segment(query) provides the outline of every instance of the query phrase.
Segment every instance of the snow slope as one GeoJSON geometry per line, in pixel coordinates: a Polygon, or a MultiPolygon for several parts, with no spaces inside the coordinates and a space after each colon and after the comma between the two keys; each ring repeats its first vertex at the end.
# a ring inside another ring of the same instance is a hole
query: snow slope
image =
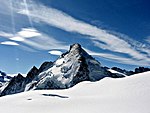
{"type": "Polygon", "coordinates": [[[13,95],[8,95],[0,98],[0,112],[3,113],[150,113],[150,72],[147,72],[139,74],[123,78],[114,79],[112,78],[105,78],[97,82],[82,82],[73,87],[69,89],[61,90],[37,90],[25,92],[13,95]]]}

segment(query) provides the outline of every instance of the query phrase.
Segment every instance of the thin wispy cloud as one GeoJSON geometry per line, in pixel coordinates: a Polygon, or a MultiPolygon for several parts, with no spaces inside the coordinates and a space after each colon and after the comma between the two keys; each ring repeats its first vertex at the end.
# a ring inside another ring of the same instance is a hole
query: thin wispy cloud
{"type": "Polygon", "coordinates": [[[53,55],[58,55],[59,56],[63,53],[60,51],[56,50],[52,50],[47,53],[49,53],[53,55]]]}
{"type": "MultiPolygon", "coordinates": [[[[68,47],[60,41],[56,40],[56,39],[41,32],[40,32],[34,28],[24,28],[19,32],[17,33],[19,37],[16,38],[16,41],[20,40],[19,39],[21,40],[21,38],[25,39],[21,41],[21,42],[27,45],[36,49],[43,50],[59,49],[65,49],[68,47]],[[32,38],[32,40],[30,40],[28,39],[32,38]]],[[[13,39],[14,41],[15,36],[13,39]]]]}
{"type": "Polygon", "coordinates": [[[67,47],[66,44],[60,41],[56,40],[56,39],[41,32],[40,32],[34,28],[22,28],[21,31],[16,32],[18,33],[13,34],[4,32],[0,32],[0,36],[4,37],[12,41],[15,43],[16,41],[16,43],[19,42],[21,44],[25,44],[20,47],[28,48],[27,50],[29,50],[29,48],[33,48],[39,50],[44,50],[59,49],[67,50],[68,49],[68,45],[67,47]],[[27,46],[29,47],[26,47],[27,46]]]}
{"type": "Polygon", "coordinates": [[[15,42],[9,41],[3,41],[5,42],[0,42],[0,44],[5,45],[18,46],[19,44],[15,42]]]}
{"type": "MultiPolygon", "coordinates": [[[[88,36],[95,46],[99,48],[104,50],[108,50],[115,53],[125,54],[129,56],[130,56],[131,60],[133,60],[134,58],[135,61],[141,63],[139,62],[144,61],[143,63],[147,65],[146,62],[150,62],[149,53],[150,55],[149,49],[145,46],[137,47],[134,43],[133,45],[131,44],[135,42],[134,41],[130,42],[132,40],[125,40],[126,37],[122,36],[124,35],[119,35],[119,36],[109,33],[108,31],[97,27],[98,26],[91,25],[89,24],[74,18],[71,16],[59,10],[53,8],[47,7],[41,4],[37,4],[35,3],[33,4],[28,5],[28,11],[29,9],[28,16],[30,16],[35,22],[40,21],[38,22],[43,22],[50,25],[58,28],[68,32],[73,32],[88,36]]],[[[27,15],[27,13],[25,9],[19,9],[18,12],[20,14],[27,15]]],[[[125,60],[121,62],[128,62],[128,60],[118,58],[118,59],[123,60],[125,60]]]]}
{"type": "Polygon", "coordinates": [[[115,54],[104,53],[94,52],[87,49],[85,49],[89,54],[95,56],[103,58],[109,60],[113,62],[123,63],[126,64],[131,64],[129,65],[133,64],[131,65],[137,65],[148,66],[149,64],[150,63],[144,60],[137,61],[136,59],[128,58],[120,56],[114,55],[115,54]]]}
{"type": "MultiPolygon", "coordinates": [[[[106,30],[99,28],[98,27],[82,21],[75,18],[57,9],[56,9],[49,7],[44,6],[43,4],[37,3],[33,1],[28,4],[26,0],[21,1],[23,2],[15,2],[14,7],[12,8],[16,13],[21,14],[27,16],[30,22],[30,24],[33,24],[33,22],[42,22],[47,24],[51,26],[53,26],[68,32],[74,32],[83,35],[88,36],[88,37],[91,41],[92,46],[94,46],[103,50],[106,50],[111,52],[111,54],[104,53],[90,52],[95,54],[91,54],[93,55],[103,57],[110,60],[114,60],[118,62],[129,64],[145,65],[149,65],[150,59],[150,50],[148,45],[143,44],[128,37],[122,34],[114,34],[106,30]],[[130,57],[126,57],[127,54],[130,57]],[[118,54],[116,55],[115,53],[120,53],[118,54]],[[121,57],[119,54],[122,54],[121,57]]],[[[0,36],[9,38],[9,40],[16,42],[22,43],[24,47],[40,50],[65,49],[66,50],[68,49],[68,45],[66,46],[64,42],[59,41],[52,37],[37,30],[31,25],[31,28],[23,28],[19,31],[14,34],[2,32],[0,32],[0,36]]]]}
{"type": "Polygon", "coordinates": [[[11,37],[15,36],[11,33],[9,33],[2,31],[0,31],[0,37],[9,37],[7,38],[11,37]]]}
{"type": "Polygon", "coordinates": [[[68,46],[64,45],[66,44],[62,42],[55,39],[55,38],[45,35],[47,34],[42,34],[42,36],[41,37],[37,37],[31,40],[24,40],[23,43],[36,49],[41,50],[45,50],[58,49],[62,49],[67,50],[68,48],[68,46]]]}

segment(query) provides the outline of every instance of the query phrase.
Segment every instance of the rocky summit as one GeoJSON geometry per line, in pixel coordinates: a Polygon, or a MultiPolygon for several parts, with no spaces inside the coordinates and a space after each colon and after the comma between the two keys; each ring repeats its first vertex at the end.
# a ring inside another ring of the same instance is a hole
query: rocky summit
{"type": "Polygon", "coordinates": [[[83,49],[82,48],[80,44],[73,44],[72,46],[71,44],[69,51],[66,51],[68,52],[62,54],[56,61],[52,62],[45,62],[41,65],[39,69],[34,66],[28,73],[26,77],[24,77],[20,74],[19,74],[12,79],[9,83],[1,88],[1,96],[7,95],[9,94],[13,94],[21,92],[30,90],[45,89],[64,89],[69,88],[75,85],[80,82],[85,81],[97,81],[105,77],[112,77],[116,78],[120,77],[124,77],[123,75],[119,74],[120,75],[112,73],[105,68],[101,66],[100,62],[99,62],[96,60],[83,49]]]}

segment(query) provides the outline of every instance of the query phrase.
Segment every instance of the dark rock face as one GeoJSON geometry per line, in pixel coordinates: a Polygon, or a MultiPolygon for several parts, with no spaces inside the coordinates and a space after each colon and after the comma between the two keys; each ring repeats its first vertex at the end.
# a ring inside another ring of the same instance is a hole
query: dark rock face
{"type": "MultiPolygon", "coordinates": [[[[38,70],[34,65],[33,67],[28,73],[26,77],[24,77],[20,74],[19,74],[11,79],[11,80],[8,84],[3,91],[2,90],[0,96],[4,96],[5,95],[19,93],[24,91],[26,87],[26,85],[30,83],[30,81],[31,83],[33,79],[35,79],[38,74],[43,71],[51,67],[53,63],[51,62],[44,62],[38,70]]],[[[2,77],[3,81],[4,80],[4,76],[2,76],[1,78],[0,76],[0,81],[2,77]]],[[[4,75],[5,75],[5,73],[1,73],[4,75]]],[[[9,79],[9,76],[8,77],[9,79]]]]}
{"type": "Polygon", "coordinates": [[[39,70],[34,66],[28,73],[25,79],[26,81],[26,83],[30,83],[36,76],[37,75],[39,74],[39,70]]]}
{"type": "Polygon", "coordinates": [[[117,67],[113,67],[110,69],[112,69],[119,72],[129,76],[135,74],[142,73],[143,72],[150,71],[150,68],[140,67],[134,69],[136,70],[132,71],[128,71],[124,69],[121,69],[117,67]]]}
{"type": "Polygon", "coordinates": [[[124,75],[117,73],[112,73],[109,75],[113,78],[121,78],[126,77],[124,75]]]}
{"type": "Polygon", "coordinates": [[[25,78],[20,74],[18,74],[18,75],[12,78],[12,79],[5,89],[1,92],[1,96],[3,96],[9,94],[13,94],[21,92],[23,92],[26,84],[25,83],[25,78]]]}
{"type": "Polygon", "coordinates": [[[45,62],[41,65],[39,69],[39,73],[40,73],[52,67],[53,66],[53,62],[49,61],[51,62],[45,62]]]}
{"type": "Polygon", "coordinates": [[[113,67],[110,69],[112,69],[118,72],[125,74],[127,74],[128,71],[126,70],[121,69],[117,67],[113,67]]]}
{"type": "Polygon", "coordinates": [[[34,66],[28,73],[26,77],[24,77],[20,74],[19,74],[16,76],[12,78],[12,79],[1,93],[1,96],[8,95],[8,94],[12,94],[19,93],[24,91],[27,84],[31,82],[39,73],[39,70],[34,66]]]}
{"type": "Polygon", "coordinates": [[[2,87],[5,83],[9,82],[12,78],[13,77],[9,76],[4,72],[0,71],[0,87],[2,87]]]}
{"type": "Polygon", "coordinates": [[[4,80],[4,76],[0,76],[0,82],[6,82],[4,80]]]}
{"type": "Polygon", "coordinates": [[[70,88],[71,87],[80,82],[85,81],[89,81],[90,80],[88,66],[84,57],[80,57],[82,58],[79,58],[80,63],[80,67],[78,73],[77,71],[76,76],[74,76],[71,82],[70,88]]]}
{"type": "Polygon", "coordinates": [[[5,72],[0,71],[0,74],[3,76],[7,76],[5,72]]]}
{"type": "Polygon", "coordinates": [[[135,68],[135,71],[133,73],[135,74],[144,72],[149,71],[150,71],[150,68],[140,67],[139,68],[135,68]]]}
{"type": "Polygon", "coordinates": [[[24,77],[20,74],[19,74],[11,79],[11,80],[5,88],[1,93],[1,96],[8,95],[8,94],[12,94],[19,93],[24,91],[27,83],[29,83],[34,79],[32,78],[36,78],[35,77],[38,73],[38,69],[34,66],[28,73],[26,77],[24,77]]]}

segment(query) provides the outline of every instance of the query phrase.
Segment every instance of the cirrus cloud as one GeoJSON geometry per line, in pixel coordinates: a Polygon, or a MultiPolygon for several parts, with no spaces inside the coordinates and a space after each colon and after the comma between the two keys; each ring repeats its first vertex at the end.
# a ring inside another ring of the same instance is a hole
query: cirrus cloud
{"type": "Polygon", "coordinates": [[[62,42],[57,40],[56,39],[41,32],[40,32],[34,28],[22,28],[22,29],[14,34],[1,31],[0,34],[0,36],[4,37],[10,40],[10,41],[3,42],[0,44],[7,45],[17,45],[21,44],[20,45],[19,47],[24,48],[22,49],[27,50],[34,51],[34,49],[39,50],[48,50],[55,49],[59,49],[63,50],[61,49],[67,50],[68,48],[68,46],[64,45],[66,44],[62,42]],[[18,41],[19,43],[19,44],[17,43],[18,41]]]}
{"type": "Polygon", "coordinates": [[[25,9],[19,9],[18,12],[20,14],[26,15],[31,17],[35,22],[40,21],[38,22],[43,22],[50,25],[58,28],[68,32],[73,32],[78,33],[82,35],[89,36],[88,38],[93,42],[94,46],[104,50],[108,50],[108,51],[112,52],[112,54],[118,53],[124,55],[128,55],[130,59],[136,61],[134,62],[138,62],[145,61],[142,63],[146,62],[150,62],[150,54],[149,47],[145,46],[142,46],[140,47],[133,43],[137,41],[133,40],[126,40],[126,36],[122,35],[116,35],[111,33],[106,30],[102,29],[88,23],[86,23],[71,16],[61,11],[60,10],[45,6],[43,4],[39,4],[33,3],[35,4],[29,4],[28,7],[29,12],[28,15],[25,9]]]}
{"type": "MultiPolygon", "coordinates": [[[[150,47],[144,44],[138,42],[128,37],[128,39],[125,35],[117,33],[117,35],[110,32],[106,30],[77,19],[73,17],[68,14],[63,12],[60,10],[50,7],[48,7],[40,3],[37,3],[31,0],[30,4],[20,2],[16,2],[16,7],[13,8],[17,13],[28,17],[30,21],[30,23],[34,21],[34,22],[38,22],[46,24],[63,30],[67,32],[76,33],[84,36],[88,36],[88,39],[92,40],[91,41],[91,45],[93,46],[111,53],[111,55],[106,53],[107,54],[101,54],[97,52],[90,52],[95,54],[92,55],[98,55],[96,56],[104,57],[107,59],[112,59],[118,62],[130,64],[134,64],[149,65],[150,59],[150,53],[149,49],[150,47]]],[[[60,48],[64,49],[69,48],[63,42],[59,41],[54,38],[40,32],[33,28],[22,28],[22,30],[16,33],[15,36],[10,38],[10,40],[17,41],[19,41],[27,45],[37,49],[42,50],[60,49],[60,48]],[[34,40],[27,40],[31,38],[31,36],[34,40]],[[32,34],[27,34],[30,32],[32,34]]]]}
{"type": "Polygon", "coordinates": [[[9,41],[3,41],[5,42],[0,42],[0,44],[5,45],[18,46],[19,44],[15,42],[9,41]]]}
{"type": "Polygon", "coordinates": [[[49,53],[53,55],[58,55],[59,56],[63,53],[60,51],[56,50],[52,50],[47,53],[49,53]]]}

